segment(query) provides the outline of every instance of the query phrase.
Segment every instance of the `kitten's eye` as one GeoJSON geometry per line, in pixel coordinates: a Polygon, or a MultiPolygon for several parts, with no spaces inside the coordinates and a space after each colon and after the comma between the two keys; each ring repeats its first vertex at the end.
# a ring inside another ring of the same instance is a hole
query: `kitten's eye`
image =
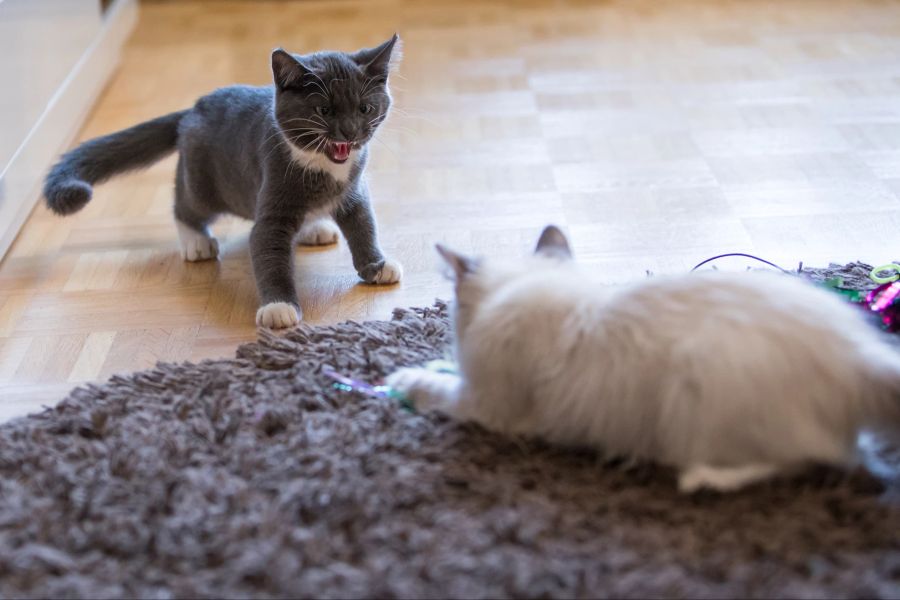
{"type": "Polygon", "coordinates": [[[331,108],[326,106],[321,106],[316,108],[316,110],[319,115],[326,116],[330,114],[331,112],[331,108]]]}
{"type": "Polygon", "coordinates": [[[367,114],[371,113],[374,109],[374,106],[370,104],[364,104],[360,106],[360,112],[363,114],[367,114]]]}

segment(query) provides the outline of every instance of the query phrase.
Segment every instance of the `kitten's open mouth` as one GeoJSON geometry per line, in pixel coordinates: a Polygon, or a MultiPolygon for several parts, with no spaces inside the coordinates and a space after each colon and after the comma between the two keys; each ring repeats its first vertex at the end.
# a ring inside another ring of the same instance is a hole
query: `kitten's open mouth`
{"type": "Polygon", "coordinates": [[[343,142],[329,141],[324,149],[324,151],[328,158],[334,162],[340,164],[346,162],[349,158],[351,149],[356,145],[349,142],[343,142]]]}

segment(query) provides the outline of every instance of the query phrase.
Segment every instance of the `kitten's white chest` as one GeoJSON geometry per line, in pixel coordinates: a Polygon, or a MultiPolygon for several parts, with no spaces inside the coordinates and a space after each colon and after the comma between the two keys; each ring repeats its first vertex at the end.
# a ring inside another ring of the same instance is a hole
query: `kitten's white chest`
{"type": "Polygon", "coordinates": [[[301,149],[291,143],[288,143],[292,156],[292,160],[300,166],[329,174],[337,181],[345,184],[349,179],[351,171],[355,164],[359,155],[359,151],[355,150],[351,150],[350,155],[347,161],[341,164],[335,163],[321,153],[301,149]]]}
{"type": "Polygon", "coordinates": [[[345,197],[344,195],[339,195],[331,198],[319,206],[310,210],[307,214],[307,221],[325,218],[333,218],[335,213],[344,201],[345,197]]]}

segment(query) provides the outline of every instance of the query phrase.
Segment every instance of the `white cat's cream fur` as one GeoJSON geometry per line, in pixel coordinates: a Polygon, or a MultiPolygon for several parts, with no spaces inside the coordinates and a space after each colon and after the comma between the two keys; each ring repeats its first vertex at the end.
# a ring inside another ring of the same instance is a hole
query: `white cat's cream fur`
{"type": "Polygon", "coordinates": [[[687,492],[706,487],[727,491],[816,462],[850,467],[857,460],[856,438],[861,429],[900,425],[900,355],[888,348],[857,310],[834,295],[788,276],[768,273],[731,274],[713,273],[650,279],[633,285],[611,286],[589,271],[564,258],[568,249],[562,233],[550,230],[549,240],[534,257],[511,265],[475,261],[442,249],[456,274],[455,329],[460,376],[408,368],[391,375],[387,383],[407,394],[419,410],[437,410],[509,434],[535,435],[559,444],[595,446],[612,455],[657,461],[680,470],[679,486],[687,492]]]}

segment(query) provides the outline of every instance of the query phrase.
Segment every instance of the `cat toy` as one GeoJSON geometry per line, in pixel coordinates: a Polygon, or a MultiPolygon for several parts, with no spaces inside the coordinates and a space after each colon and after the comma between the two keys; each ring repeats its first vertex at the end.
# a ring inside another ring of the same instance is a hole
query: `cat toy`
{"type": "Polygon", "coordinates": [[[874,282],[879,284],[892,283],[900,280],[900,264],[892,263],[873,268],[869,276],[874,282]],[[879,274],[884,273],[889,273],[892,272],[894,274],[885,276],[879,274]]]}
{"type": "MultiPolygon", "coordinates": [[[[871,316],[877,319],[884,330],[893,333],[900,332],[900,264],[890,263],[870,269],[869,278],[879,286],[869,291],[843,288],[844,280],[840,277],[829,278],[818,285],[839,294],[852,304],[859,306],[871,316]]],[[[695,271],[704,265],[720,258],[736,256],[752,259],[765,264],[781,271],[786,274],[791,274],[791,272],[771,262],[753,255],[742,253],[729,253],[719,255],[706,259],[695,266],[691,271],[695,271]]],[[[802,263],[800,263],[797,273],[802,272],[802,263]]]]}
{"type": "Polygon", "coordinates": [[[883,284],[868,293],[865,300],[865,304],[868,309],[879,316],[883,328],[887,331],[892,332],[896,332],[900,331],[900,281],[895,281],[883,284]]]}
{"type": "MultiPolygon", "coordinates": [[[[389,398],[397,401],[403,410],[415,414],[415,407],[408,397],[387,385],[371,385],[363,381],[345,376],[338,373],[330,367],[325,367],[322,373],[336,381],[332,384],[332,388],[345,392],[356,392],[374,398],[389,398]]],[[[434,360],[426,363],[425,368],[433,372],[457,374],[458,372],[456,364],[447,360],[434,360]]]]}
{"type": "Polygon", "coordinates": [[[356,392],[369,397],[381,399],[387,398],[397,400],[402,409],[408,412],[415,412],[413,405],[405,395],[389,386],[383,385],[371,385],[363,381],[345,376],[338,373],[329,367],[325,367],[322,373],[336,381],[332,385],[333,388],[344,392],[356,392]]]}

